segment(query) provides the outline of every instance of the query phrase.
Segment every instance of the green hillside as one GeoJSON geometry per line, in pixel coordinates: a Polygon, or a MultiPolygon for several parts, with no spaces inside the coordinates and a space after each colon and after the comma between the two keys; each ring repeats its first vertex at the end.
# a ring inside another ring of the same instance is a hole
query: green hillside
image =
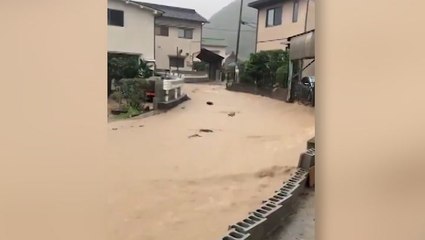
{"type": "MultiPolygon", "coordinates": [[[[231,3],[215,14],[209,19],[210,23],[204,25],[203,34],[204,37],[217,38],[225,38],[228,45],[227,52],[235,51],[236,47],[238,22],[240,2],[242,0],[236,0],[231,3]]],[[[245,0],[242,17],[243,21],[250,23],[250,26],[242,25],[240,47],[240,53],[239,58],[244,59],[248,58],[250,53],[255,52],[256,33],[255,24],[257,20],[257,10],[249,7],[246,5],[255,0],[245,0]]]]}

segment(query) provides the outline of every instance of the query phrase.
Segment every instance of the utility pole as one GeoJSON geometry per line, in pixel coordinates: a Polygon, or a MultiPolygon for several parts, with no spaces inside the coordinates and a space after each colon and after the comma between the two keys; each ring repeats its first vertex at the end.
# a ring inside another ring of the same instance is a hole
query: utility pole
{"type": "MultiPolygon", "coordinates": [[[[236,65],[235,68],[238,69],[238,65],[239,61],[238,62],[239,54],[240,37],[241,31],[242,16],[243,8],[243,4],[244,0],[241,0],[240,7],[240,11],[238,23],[237,41],[236,52],[235,57],[235,61],[236,65]]],[[[239,82],[239,76],[235,76],[237,77],[237,82],[239,82]]]]}

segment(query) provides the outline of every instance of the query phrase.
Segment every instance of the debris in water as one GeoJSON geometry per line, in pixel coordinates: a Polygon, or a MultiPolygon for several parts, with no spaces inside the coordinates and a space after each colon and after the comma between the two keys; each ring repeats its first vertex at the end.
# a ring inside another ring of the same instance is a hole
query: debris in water
{"type": "Polygon", "coordinates": [[[214,105],[214,103],[210,101],[209,102],[208,100],[207,105],[211,105],[209,106],[214,105]]]}
{"type": "Polygon", "coordinates": [[[140,128],[144,127],[144,125],[139,125],[139,129],[140,128]]]}
{"type": "Polygon", "coordinates": [[[187,138],[201,137],[202,137],[202,136],[198,134],[195,134],[190,136],[187,138]]]}
{"type": "Polygon", "coordinates": [[[269,170],[264,170],[259,172],[255,175],[259,178],[274,177],[275,175],[275,173],[273,171],[269,170]]]}
{"type": "Polygon", "coordinates": [[[236,112],[232,112],[228,114],[228,116],[233,117],[236,115],[236,112]]]}
{"type": "Polygon", "coordinates": [[[208,129],[200,129],[200,132],[207,133],[212,133],[215,131],[208,129]]]}
{"type": "Polygon", "coordinates": [[[114,129],[111,129],[115,131],[119,129],[117,128],[113,128],[114,129]]]}
{"type": "Polygon", "coordinates": [[[181,109],[185,109],[184,105],[182,108],[181,106],[181,109]]]}

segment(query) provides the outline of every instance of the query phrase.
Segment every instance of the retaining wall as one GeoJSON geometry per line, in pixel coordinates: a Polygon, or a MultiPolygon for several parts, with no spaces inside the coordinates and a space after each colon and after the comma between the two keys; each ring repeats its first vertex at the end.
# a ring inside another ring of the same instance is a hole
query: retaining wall
{"type": "Polygon", "coordinates": [[[307,151],[301,154],[298,167],[296,172],[290,176],[289,180],[283,183],[282,187],[278,190],[269,199],[265,200],[261,206],[248,214],[248,217],[230,226],[229,225],[228,233],[221,240],[264,240],[271,236],[274,232],[289,215],[294,212],[297,205],[298,198],[311,181],[309,181],[309,177],[312,177],[311,169],[314,169],[315,163],[315,149],[310,147],[307,151]]]}

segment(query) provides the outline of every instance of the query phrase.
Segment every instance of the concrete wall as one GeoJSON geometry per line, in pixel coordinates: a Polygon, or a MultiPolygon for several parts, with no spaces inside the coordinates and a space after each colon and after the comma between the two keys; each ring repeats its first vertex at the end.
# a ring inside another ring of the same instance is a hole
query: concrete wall
{"type": "Polygon", "coordinates": [[[141,8],[132,4],[127,4],[119,0],[108,0],[108,8],[124,11],[124,27],[112,26],[108,26],[108,52],[113,52],[128,53],[140,55],[145,59],[154,59],[154,15],[152,11],[141,8]]]}
{"type": "MultiPolygon", "coordinates": [[[[286,46],[281,43],[285,42],[287,37],[295,35],[304,32],[306,19],[307,0],[299,0],[299,4],[298,21],[294,23],[292,22],[293,12],[293,1],[282,1],[283,3],[276,4],[268,6],[258,10],[259,17],[258,26],[257,51],[267,50],[284,49],[286,46]],[[282,17],[282,24],[277,26],[266,27],[267,10],[274,7],[278,7],[279,6],[283,6],[282,17]]],[[[310,0],[309,10],[307,24],[307,30],[314,28],[315,24],[315,5],[314,0],[310,0]]]]}
{"type": "MultiPolygon", "coordinates": [[[[178,68],[181,70],[192,70],[192,54],[196,55],[193,58],[195,59],[201,48],[201,43],[202,27],[201,23],[192,22],[186,21],[181,20],[169,19],[162,17],[158,17],[155,22],[156,25],[164,25],[169,26],[169,36],[163,36],[155,35],[155,50],[156,64],[158,69],[169,69],[169,56],[176,56],[177,47],[183,50],[182,56],[185,56],[185,64],[184,68],[178,68]],[[178,38],[178,30],[180,27],[193,29],[193,39],[178,38]]],[[[171,70],[175,70],[174,66],[171,70]]]]}

